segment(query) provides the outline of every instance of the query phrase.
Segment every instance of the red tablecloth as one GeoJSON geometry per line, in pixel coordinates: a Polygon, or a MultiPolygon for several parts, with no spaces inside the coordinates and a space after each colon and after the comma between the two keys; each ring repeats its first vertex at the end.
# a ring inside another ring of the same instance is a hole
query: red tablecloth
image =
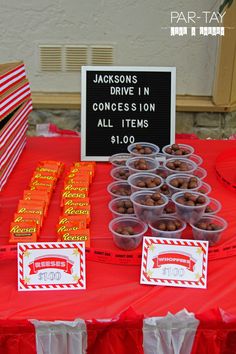
{"type": "MultiPolygon", "coordinates": [[[[218,154],[227,148],[236,148],[236,141],[204,141],[198,140],[180,141],[194,146],[195,152],[205,158],[202,167],[207,169],[208,175],[204,180],[212,186],[211,196],[222,202],[222,209],[219,214],[228,221],[229,226],[218,246],[210,249],[208,272],[208,285],[206,290],[139,285],[140,269],[138,265],[121,265],[92,261],[90,253],[87,260],[87,290],[77,291],[23,292],[17,292],[17,265],[16,256],[4,257],[4,246],[8,241],[9,226],[17,206],[39,160],[52,159],[63,161],[67,167],[80,158],[80,140],[76,138],[29,138],[27,145],[7,185],[1,193],[0,206],[0,353],[35,353],[36,349],[34,328],[27,320],[33,318],[40,320],[72,320],[79,318],[86,320],[103,318],[111,319],[131,307],[139,316],[129,319],[130,311],[127,319],[123,316],[120,323],[107,324],[87,321],[88,343],[88,354],[113,353],[109,347],[104,351],[104,343],[111,343],[112,338],[116,343],[113,347],[115,353],[122,353],[117,348],[125,343],[123,353],[142,353],[142,317],[165,316],[168,312],[175,313],[185,308],[196,315],[200,322],[191,353],[223,353],[232,354],[236,352],[235,336],[236,320],[236,291],[234,269],[236,250],[236,192],[228,189],[217,179],[215,169],[215,160],[218,154]],[[233,316],[229,324],[230,317],[225,315],[226,322],[222,322],[222,318],[218,308],[222,309],[233,316]],[[136,346],[134,351],[133,345],[129,346],[133,342],[136,346]],[[130,332],[129,345],[127,337],[130,332]]],[[[95,179],[90,192],[92,208],[91,239],[91,249],[102,250],[106,249],[115,252],[120,252],[113,244],[107,225],[112,218],[107,206],[110,198],[105,189],[111,180],[109,173],[112,166],[106,163],[97,163],[95,179]]],[[[56,241],[55,227],[60,213],[60,196],[63,180],[61,179],[57,186],[50,205],[48,216],[45,221],[39,241],[56,241]]],[[[131,253],[139,256],[141,249],[131,253]]],[[[191,238],[191,232],[188,230],[186,237],[191,238]]]]}
{"type": "MultiPolygon", "coordinates": [[[[216,260],[210,257],[208,269],[208,285],[206,290],[164,287],[143,285],[139,285],[140,268],[136,265],[127,266],[87,261],[87,290],[81,291],[17,292],[17,263],[15,258],[1,261],[0,266],[0,319],[25,319],[34,318],[46,320],[58,319],[69,320],[76,318],[90,319],[95,318],[111,318],[130,306],[137,312],[147,316],[164,315],[169,311],[176,312],[184,308],[195,313],[200,313],[216,307],[236,315],[236,286],[234,270],[235,256],[225,257],[226,253],[222,252],[216,260]]],[[[79,160],[80,154],[80,140],[76,138],[29,138],[27,145],[17,165],[1,195],[1,201],[0,213],[1,217],[0,230],[0,238],[1,244],[7,244],[9,226],[19,200],[30,179],[38,161],[44,159],[53,159],[63,161],[68,168],[73,161],[79,160]]],[[[225,149],[236,147],[236,141],[215,141],[187,140],[183,142],[193,145],[196,153],[202,156],[204,160],[202,167],[207,169],[208,175],[205,179],[212,187],[211,196],[221,201],[223,209],[218,213],[228,221],[229,226],[223,237],[219,246],[224,249],[236,247],[236,193],[229,190],[217,180],[214,167],[216,156],[225,149]]],[[[96,176],[90,192],[92,207],[91,238],[91,246],[102,249],[117,250],[113,243],[108,228],[108,224],[111,218],[107,205],[110,199],[106,188],[111,179],[109,174],[111,166],[107,163],[97,163],[96,170],[96,176]]],[[[60,213],[59,201],[62,184],[62,178],[58,184],[52,199],[47,218],[44,224],[40,241],[56,241],[55,227],[60,213]]]]}

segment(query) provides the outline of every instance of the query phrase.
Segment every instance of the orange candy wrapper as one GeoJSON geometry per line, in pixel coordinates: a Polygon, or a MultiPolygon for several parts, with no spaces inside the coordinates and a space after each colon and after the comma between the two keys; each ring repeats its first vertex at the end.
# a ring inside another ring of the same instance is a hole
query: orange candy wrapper
{"type": "Polygon", "coordinates": [[[23,199],[28,201],[35,201],[33,200],[40,201],[44,201],[46,205],[46,207],[48,207],[50,200],[50,195],[47,191],[33,190],[24,190],[23,199]]]}
{"type": "Polygon", "coordinates": [[[80,226],[81,229],[85,229],[87,225],[87,219],[85,215],[61,215],[59,219],[59,225],[63,225],[67,224],[76,225],[80,226]]]}
{"type": "Polygon", "coordinates": [[[33,200],[20,200],[18,204],[18,208],[17,211],[19,213],[26,213],[27,211],[27,209],[33,209],[41,211],[41,213],[36,213],[39,214],[46,215],[47,210],[45,201],[33,200]]]}
{"type": "Polygon", "coordinates": [[[58,178],[56,173],[55,172],[51,173],[45,172],[39,172],[37,171],[33,173],[32,179],[41,179],[49,181],[53,181],[54,183],[56,182],[58,178]]]}
{"type": "Polygon", "coordinates": [[[90,247],[90,230],[88,229],[83,229],[76,231],[72,231],[66,232],[61,234],[59,239],[58,240],[58,241],[67,242],[72,242],[70,241],[77,242],[85,242],[85,247],[90,247]]]}
{"type": "Polygon", "coordinates": [[[62,206],[86,206],[90,205],[89,202],[89,198],[70,198],[72,199],[67,198],[69,199],[64,199],[63,202],[62,206]]]}
{"type": "Polygon", "coordinates": [[[41,166],[45,168],[51,168],[55,169],[60,170],[63,168],[64,168],[64,163],[59,161],[51,160],[41,160],[40,162],[39,160],[38,166],[41,166]]]}
{"type": "Polygon", "coordinates": [[[59,234],[64,234],[66,232],[77,231],[85,228],[83,227],[81,227],[81,223],[77,222],[79,223],[72,223],[68,222],[70,223],[62,224],[57,225],[56,229],[58,234],[61,235],[59,234]]]}
{"type": "Polygon", "coordinates": [[[36,242],[37,240],[37,230],[38,226],[37,226],[36,222],[30,221],[26,222],[19,223],[15,222],[12,222],[10,226],[10,236],[9,241],[10,243],[27,242],[36,242]]]}
{"type": "Polygon", "coordinates": [[[39,231],[42,225],[43,219],[42,215],[38,214],[26,214],[28,213],[23,214],[15,213],[14,216],[14,222],[18,222],[16,223],[22,222],[35,221],[38,226],[38,231],[39,231]]]}
{"type": "Polygon", "coordinates": [[[78,192],[87,193],[88,196],[89,188],[89,187],[85,185],[79,183],[77,184],[67,184],[64,188],[63,192],[66,191],[78,192]]]}
{"type": "Polygon", "coordinates": [[[87,224],[89,224],[91,220],[90,215],[90,206],[72,207],[74,206],[65,206],[63,210],[63,214],[68,215],[84,215],[86,216],[87,224]]]}
{"type": "Polygon", "coordinates": [[[46,187],[50,190],[51,188],[53,191],[55,183],[52,181],[47,181],[40,179],[31,179],[30,184],[30,190],[31,188],[31,187],[36,186],[36,187],[38,186],[42,186],[46,187]]]}
{"type": "Polygon", "coordinates": [[[89,175],[81,175],[70,173],[65,178],[65,185],[70,184],[80,183],[81,184],[85,186],[89,187],[91,180],[89,175]]]}

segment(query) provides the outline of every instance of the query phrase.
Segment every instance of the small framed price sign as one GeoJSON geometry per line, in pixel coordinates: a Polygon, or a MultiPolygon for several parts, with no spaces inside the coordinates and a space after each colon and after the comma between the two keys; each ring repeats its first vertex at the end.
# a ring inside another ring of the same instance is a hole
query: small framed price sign
{"type": "Polygon", "coordinates": [[[143,244],[141,274],[140,284],[179,287],[206,288],[207,284],[207,270],[208,248],[208,242],[206,241],[187,240],[149,237],[144,237],[143,244]]]}
{"type": "Polygon", "coordinates": [[[21,291],[57,290],[72,290],[85,289],[86,285],[85,272],[85,244],[73,242],[68,243],[58,242],[59,243],[18,243],[18,290],[21,291]]]}
{"type": "Polygon", "coordinates": [[[107,161],[110,155],[121,152],[127,152],[127,145],[137,142],[151,142],[161,147],[174,142],[175,136],[176,72],[174,67],[114,67],[86,66],[82,68],[81,109],[81,160],[107,161]]]}

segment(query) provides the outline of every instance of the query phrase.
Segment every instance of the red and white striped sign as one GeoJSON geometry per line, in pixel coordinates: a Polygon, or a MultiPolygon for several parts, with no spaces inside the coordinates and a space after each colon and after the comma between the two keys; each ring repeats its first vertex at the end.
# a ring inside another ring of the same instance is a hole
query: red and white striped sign
{"type": "Polygon", "coordinates": [[[86,287],[85,272],[85,248],[84,243],[50,243],[18,243],[18,291],[25,291],[48,290],[72,290],[85,289],[86,287]]]}
{"type": "Polygon", "coordinates": [[[141,284],[158,285],[166,286],[183,287],[206,288],[207,280],[207,268],[208,246],[208,241],[200,241],[176,239],[159,238],[151,237],[144,237],[141,270],[141,276],[140,280],[141,284]]]}

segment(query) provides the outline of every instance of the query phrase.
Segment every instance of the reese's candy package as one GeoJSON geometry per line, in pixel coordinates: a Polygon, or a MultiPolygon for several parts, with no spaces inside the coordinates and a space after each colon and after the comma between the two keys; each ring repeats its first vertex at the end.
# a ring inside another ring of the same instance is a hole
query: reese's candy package
{"type": "Polygon", "coordinates": [[[45,183],[39,183],[36,181],[37,183],[32,184],[34,185],[29,186],[29,190],[34,191],[45,191],[49,194],[49,198],[50,200],[52,195],[54,188],[53,184],[52,186],[45,185],[45,183]]]}
{"type": "Polygon", "coordinates": [[[64,206],[63,210],[63,214],[68,215],[85,215],[87,219],[87,224],[89,224],[91,219],[90,218],[90,207],[89,205],[87,206],[80,206],[76,207],[70,206],[64,206]]]}
{"type": "Polygon", "coordinates": [[[62,191],[67,191],[80,192],[87,193],[87,195],[89,191],[89,187],[85,185],[84,185],[81,183],[77,183],[75,184],[66,184],[68,185],[64,186],[64,190],[62,191]]]}
{"type": "Polygon", "coordinates": [[[32,179],[40,179],[44,180],[42,179],[49,181],[54,181],[54,183],[56,182],[58,178],[56,173],[52,172],[54,173],[44,172],[39,172],[37,171],[33,173],[32,179]]]}
{"type": "Polygon", "coordinates": [[[19,223],[19,222],[23,222],[34,221],[38,225],[38,229],[39,231],[42,225],[43,219],[42,215],[38,214],[30,214],[24,213],[20,214],[15,212],[13,221],[19,223]]]}
{"type": "Polygon", "coordinates": [[[63,205],[61,206],[85,206],[90,205],[89,202],[89,198],[68,198],[63,200],[63,205]]]}
{"type": "Polygon", "coordinates": [[[58,178],[59,174],[58,167],[51,166],[53,167],[49,168],[42,166],[38,166],[36,169],[37,172],[44,173],[54,173],[58,178]]]}
{"type": "Polygon", "coordinates": [[[88,229],[82,229],[80,230],[74,231],[70,231],[60,234],[58,241],[67,242],[85,242],[85,247],[90,247],[90,230],[88,229]]]}
{"type": "Polygon", "coordinates": [[[36,242],[37,240],[37,226],[36,222],[32,221],[27,221],[29,222],[16,223],[18,222],[12,222],[10,226],[10,236],[9,241],[10,243],[27,242],[36,242]]]}
{"type": "Polygon", "coordinates": [[[44,191],[45,190],[47,189],[49,190],[53,190],[55,185],[54,181],[50,181],[44,180],[37,178],[39,179],[31,179],[29,186],[31,190],[33,186],[37,187],[42,186],[40,187],[45,187],[44,191]]]}
{"type": "Polygon", "coordinates": [[[60,162],[61,161],[47,160],[43,160],[38,163],[38,167],[43,167],[49,169],[54,169],[56,168],[58,172],[58,177],[62,172],[64,167],[64,163],[60,162]]]}
{"type": "Polygon", "coordinates": [[[50,200],[50,196],[48,192],[47,191],[35,190],[24,190],[23,197],[24,200],[41,200],[45,201],[46,204],[49,204],[50,200]]]}
{"type": "MultiPolygon", "coordinates": [[[[32,201],[26,200],[20,200],[18,204],[18,210],[17,208],[18,213],[22,213],[23,212],[19,210],[26,209],[35,209],[40,210],[42,211],[42,215],[45,215],[47,210],[46,209],[46,205],[45,201],[33,200],[32,201]]],[[[28,211],[23,211],[24,213],[28,211]]]]}
{"type": "Polygon", "coordinates": [[[59,225],[64,225],[69,223],[70,224],[75,225],[79,225],[81,229],[85,229],[87,224],[87,217],[84,215],[61,215],[59,219],[59,225]]]}
{"type": "Polygon", "coordinates": [[[85,174],[86,175],[69,174],[65,177],[65,185],[70,184],[80,183],[81,184],[89,187],[90,183],[91,183],[90,176],[85,174]]]}
{"type": "Polygon", "coordinates": [[[83,227],[82,229],[81,224],[81,223],[77,222],[79,223],[69,223],[71,222],[64,224],[58,224],[56,228],[57,234],[64,234],[65,232],[76,231],[83,229],[85,228],[83,227]]]}

